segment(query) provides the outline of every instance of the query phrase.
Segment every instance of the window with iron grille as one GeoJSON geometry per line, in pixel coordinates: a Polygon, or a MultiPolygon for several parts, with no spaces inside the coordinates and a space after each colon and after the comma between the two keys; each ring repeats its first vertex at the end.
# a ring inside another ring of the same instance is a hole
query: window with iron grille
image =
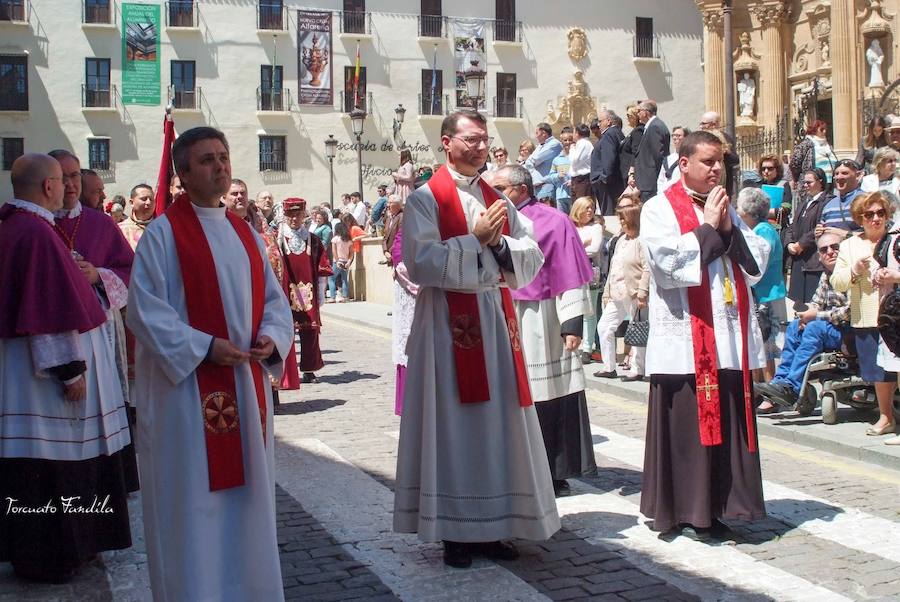
{"type": "Polygon", "coordinates": [[[640,58],[655,58],[654,45],[653,18],[636,17],[635,24],[635,37],[634,56],[640,58]]]}
{"type": "Polygon", "coordinates": [[[107,24],[111,23],[111,19],[110,0],[85,0],[84,5],[84,23],[90,23],[107,24]]]}
{"type": "Polygon", "coordinates": [[[347,113],[351,112],[354,108],[358,107],[368,111],[366,101],[366,67],[360,67],[359,81],[358,86],[355,83],[355,65],[345,66],[344,73],[344,87],[343,110],[347,113]]]}
{"type": "Polygon", "coordinates": [[[422,105],[419,110],[422,115],[441,115],[443,112],[443,89],[442,70],[423,69],[421,73],[421,93],[422,105]]]}
{"type": "Polygon", "coordinates": [[[343,27],[342,31],[345,33],[353,33],[366,34],[366,27],[365,0],[343,0],[343,27]]]}
{"type": "Polygon", "coordinates": [[[110,168],[110,140],[106,138],[93,138],[88,140],[89,168],[93,170],[108,171],[110,168]]]}
{"type": "Polygon", "coordinates": [[[259,171],[286,171],[286,136],[259,136],[259,171]]]}
{"type": "Polygon", "coordinates": [[[275,66],[269,65],[261,65],[259,105],[258,110],[265,111],[285,111],[285,106],[283,88],[283,67],[279,65],[275,66]]]}
{"type": "Polygon", "coordinates": [[[283,17],[284,13],[283,6],[283,0],[261,0],[259,3],[259,11],[258,15],[259,21],[259,29],[280,30],[284,29],[283,17]]]}
{"type": "Polygon", "coordinates": [[[503,73],[499,72],[496,74],[497,88],[497,104],[495,113],[497,117],[503,117],[512,118],[517,117],[516,111],[517,99],[516,73],[503,73]]]}
{"type": "Polygon", "coordinates": [[[193,0],[170,0],[168,3],[168,25],[174,27],[194,27],[194,18],[195,4],[193,0]]]}
{"type": "Polygon", "coordinates": [[[0,110],[28,110],[28,99],[27,56],[23,55],[0,55],[0,110]]]}
{"type": "Polygon", "coordinates": [[[2,138],[2,169],[8,171],[12,169],[12,165],[15,160],[24,154],[24,138],[2,138]]]}
{"type": "Polygon", "coordinates": [[[500,41],[517,41],[515,6],[516,0],[496,0],[496,10],[495,14],[494,35],[495,40],[500,41]]]}
{"type": "Polygon", "coordinates": [[[170,62],[171,76],[171,83],[173,91],[172,105],[176,108],[184,108],[191,109],[197,107],[196,100],[196,81],[195,77],[196,65],[195,61],[184,61],[174,60],[170,62]]]}
{"type": "Polygon", "coordinates": [[[420,36],[425,37],[442,37],[442,4],[441,0],[421,0],[420,36]]]}
{"type": "Polygon", "coordinates": [[[84,106],[89,107],[111,107],[110,63],[110,59],[98,58],[85,58],[85,89],[84,106]]]}
{"type": "Polygon", "coordinates": [[[0,0],[0,21],[25,21],[25,0],[0,0]]]}

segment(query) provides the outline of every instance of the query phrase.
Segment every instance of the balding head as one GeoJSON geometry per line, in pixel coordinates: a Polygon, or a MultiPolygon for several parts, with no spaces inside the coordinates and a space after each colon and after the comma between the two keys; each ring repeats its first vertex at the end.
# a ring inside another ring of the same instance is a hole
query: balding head
{"type": "Polygon", "coordinates": [[[62,208],[63,193],[62,170],[58,161],[48,155],[36,153],[27,153],[18,158],[12,165],[11,174],[11,181],[13,188],[14,196],[19,199],[29,201],[47,209],[52,212],[62,208]]]}
{"type": "Polygon", "coordinates": [[[720,115],[714,111],[706,111],[701,117],[699,125],[701,130],[711,130],[720,128],[720,115]]]}

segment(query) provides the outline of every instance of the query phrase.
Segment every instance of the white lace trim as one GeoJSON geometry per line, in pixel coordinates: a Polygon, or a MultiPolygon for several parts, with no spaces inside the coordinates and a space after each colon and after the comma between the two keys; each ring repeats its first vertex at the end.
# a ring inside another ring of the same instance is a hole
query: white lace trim
{"type": "Polygon", "coordinates": [[[54,225],[54,215],[47,209],[29,201],[18,199],[13,199],[7,202],[11,205],[37,215],[47,221],[50,225],[54,225]]]}

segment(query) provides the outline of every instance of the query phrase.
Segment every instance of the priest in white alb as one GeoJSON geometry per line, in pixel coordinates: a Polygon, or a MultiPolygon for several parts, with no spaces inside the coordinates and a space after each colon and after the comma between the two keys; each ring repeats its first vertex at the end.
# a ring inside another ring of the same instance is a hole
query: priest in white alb
{"type": "Polygon", "coordinates": [[[153,594],[156,600],[283,600],[283,592],[276,533],[272,397],[265,372],[278,376],[293,339],[293,325],[287,299],[266,258],[263,241],[244,220],[228,212],[219,200],[232,183],[229,150],[224,134],[212,128],[200,127],[183,132],[172,147],[173,163],[186,191],[145,231],[135,259],[126,320],[136,339],[137,370],[135,387],[145,535],[153,594]]]}
{"type": "Polygon", "coordinates": [[[652,529],[663,532],[676,531],[692,540],[726,536],[729,528],[721,519],[756,520],[765,517],[751,370],[765,365],[763,344],[755,313],[750,286],[760,279],[768,254],[768,245],[740,220],[719,183],[724,164],[722,141],[714,134],[701,130],[685,137],[680,149],[681,180],[647,202],[642,209],[640,233],[650,268],[650,329],[645,368],[651,377],[641,506],[641,512],[653,520],[652,529]]]}
{"type": "Polygon", "coordinates": [[[530,394],[518,323],[509,291],[532,282],[544,259],[530,232],[530,221],[519,214],[512,204],[479,178],[490,146],[484,115],[465,109],[444,118],[440,138],[449,160],[426,184],[408,197],[404,214],[403,259],[411,279],[420,286],[415,314],[407,345],[408,361],[400,435],[395,492],[394,530],[417,534],[424,542],[444,541],[444,563],[460,569],[471,565],[473,554],[498,559],[513,559],[519,554],[504,538],[544,540],[560,528],[549,469],[536,411],[530,394]]]}

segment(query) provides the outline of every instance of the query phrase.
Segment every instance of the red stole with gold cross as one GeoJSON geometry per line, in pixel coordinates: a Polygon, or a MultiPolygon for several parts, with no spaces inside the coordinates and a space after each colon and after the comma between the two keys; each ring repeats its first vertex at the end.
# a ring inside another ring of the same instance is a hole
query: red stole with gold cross
{"type": "MultiPolygon", "coordinates": [[[[213,256],[199,220],[187,194],[181,194],[165,213],[172,227],[184,287],[189,324],[193,328],[225,340],[230,339],[213,256]]],[[[196,370],[199,393],[200,409],[203,418],[208,466],[210,492],[244,485],[243,459],[234,367],[216,364],[205,359],[196,370]]],[[[226,217],[236,232],[248,256],[251,280],[251,340],[255,341],[263,315],[265,290],[263,260],[249,224],[227,210],[226,217]]],[[[264,443],[266,439],[266,403],[263,374],[259,362],[250,361],[264,443]]]]}
{"type": "MultiPolygon", "coordinates": [[[[688,287],[687,291],[692,333],[699,421],[700,443],[705,446],[714,446],[722,444],[721,412],[717,363],[717,353],[709,272],[706,266],[701,266],[702,281],[699,286],[688,287]]],[[[741,267],[735,262],[726,257],[721,260],[731,265],[737,296],[742,345],[742,378],[749,453],[756,453],[755,418],[752,400],[748,342],[750,305],[748,292],[741,267]]],[[[682,183],[678,182],[664,192],[672,207],[682,234],[689,233],[700,226],[693,204],[682,183]]]]}
{"type": "MultiPolygon", "coordinates": [[[[461,403],[474,403],[490,400],[489,382],[486,368],[477,295],[472,293],[449,292],[445,293],[448,305],[458,388],[461,403]]],[[[468,225],[456,185],[448,169],[443,165],[429,180],[428,185],[437,203],[440,236],[444,240],[470,234],[468,225]]],[[[527,407],[533,404],[530,392],[516,314],[509,290],[501,286],[500,291],[515,371],[520,407],[527,407]]],[[[483,181],[478,180],[487,207],[502,199],[500,195],[483,181]]],[[[503,225],[503,235],[510,235],[508,219],[503,225]]]]}

